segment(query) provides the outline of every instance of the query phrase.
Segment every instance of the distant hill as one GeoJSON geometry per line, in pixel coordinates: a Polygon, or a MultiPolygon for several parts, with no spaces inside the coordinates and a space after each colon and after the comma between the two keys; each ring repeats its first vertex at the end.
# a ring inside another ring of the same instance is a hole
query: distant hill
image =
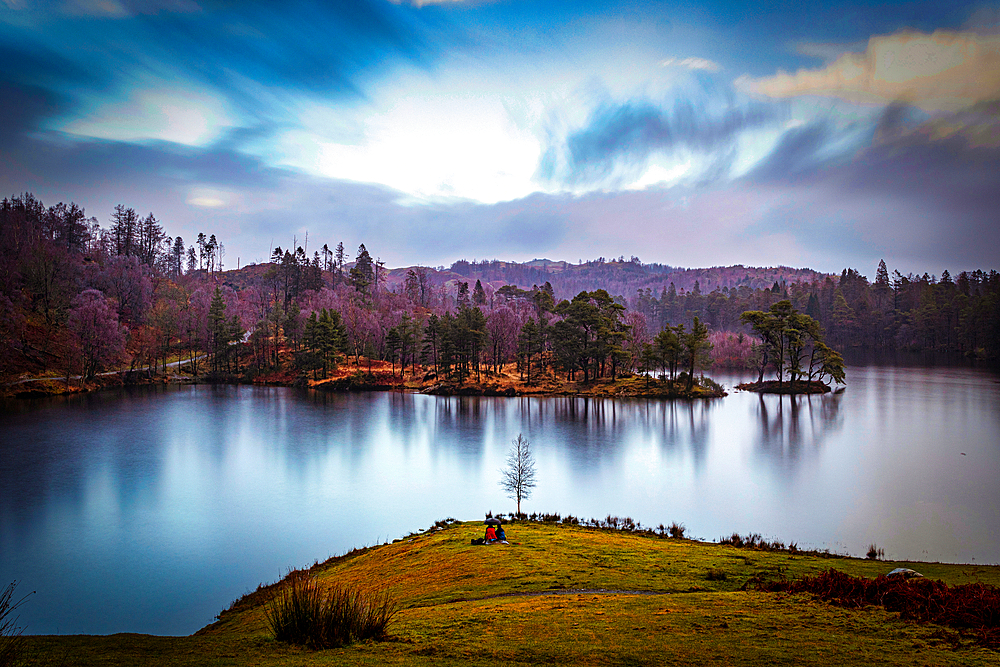
{"type": "MultiPolygon", "coordinates": [[[[751,289],[770,288],[776,283],[783,285],[820,281],[833,274],[825,274],[808,268],[735,266],[702,268],[681,268],[658,264],[643,264],[636,260],[598,260],[575,264],[547,259],[536,259],[522,263],[494,260],[472,262],[461,260],[444,270],[424,268],[433,285],[479,280],[494,287],[510,284],[526,289],[549,282],[557,299],[570,298],[582,291],[604,289],[614,296],[634,297],[639,289],[650,289],[657,295],[672,282],[678,292],[698,290],[705,294],[717,289],[745,286],[751,289]]],[[[390,270],[387,283],[390,290],[402,285],[408,271],[415,266],[390,270]]]]}

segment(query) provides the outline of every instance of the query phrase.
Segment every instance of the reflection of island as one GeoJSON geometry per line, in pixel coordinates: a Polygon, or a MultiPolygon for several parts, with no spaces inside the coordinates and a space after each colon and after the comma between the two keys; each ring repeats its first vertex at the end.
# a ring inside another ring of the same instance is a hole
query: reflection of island
{"type": "Polygon", "coordinates": [[[820,447],[829,434],[839,431],[843,424],[840,405],[843,395],[841,391],[824,395],[772,396],[759,395],[756,407],[759,429],[757,448],[773,459],[783,461],[796,461],[804,446],[820,447]]]}
{"type": "MultiPolygon", "coordinates": [[[[653,399],[616,399],[568,396],[508,399],[467,398],[463,400],[482,401],[493,413],[507,408],[511,409],[512,417],[526,433],[540,433],[541,441],[556,442],[566,449],[583,469],[591,469],[596,463],[611,461],[627,455],[635,447],[675,454],[688,449],[696,463],[704,461],[707,454],[712,414],[719,405],[717,401],[665,401],[653,399]]],[[[510,423],[495,416],[488,421],[498,425],[510,423]]],[[[438,398],[438,400],[457,400],[453,398],[438,398]]]]}

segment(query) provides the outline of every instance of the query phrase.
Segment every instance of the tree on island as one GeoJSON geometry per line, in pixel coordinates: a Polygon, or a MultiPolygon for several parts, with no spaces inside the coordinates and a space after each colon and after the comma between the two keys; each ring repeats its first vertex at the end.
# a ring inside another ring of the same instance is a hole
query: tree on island
{"type": "Polygon", "coordinates": [[[829,376],[834,382],[843,384],[845,380],[843,357],[824,343],[822,329],[815,319],[794,309],[790,300],[782,300],[772,305],[768,311],[744,311],[740,317],[741,322],[749,324],[762,341],[760,352],[758,385],[763,382],[766,367],[769,363],[774,366],[779,388],[783,386],[786,369],[790,383],[794,384],[805,376],[808,383],[829,376]]]}
{"type": "Polygon", "coordinates": [[[517,504],[517,515],[521,514],[520,505],[522,500],[530,497],[532,489],[536,486],[535,477],[535,460],[530,450],[530,442],[520,434],[513,441],[508,455],[506,467],[501,470],[501,476],[500,484],[510,498],[515,499],[517,504]]]}
{"type": "Polygon", "coordinates": [[[684,355],[688,373],[687,384],[687,391],[692,391],[694,383],[694,372],[697,367],[704,368],[710,364],[709,354],[713,346],[708,340],[708,327],[700,322],[699,318],[695,315],[692,325],[692,330],[685,334],[682,329],[680,339],[684,349],[684,355]]]}

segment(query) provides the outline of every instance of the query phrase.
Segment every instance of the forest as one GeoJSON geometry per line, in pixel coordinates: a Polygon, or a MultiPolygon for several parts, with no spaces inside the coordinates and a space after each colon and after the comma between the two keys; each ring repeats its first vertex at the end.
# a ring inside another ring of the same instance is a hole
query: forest
{"type": "Polygon", "coordinates": [[[572,263],[541,260],[524,263],[461,260],[450,267],[387,268],[362,244],[351,259],[342,242],[312,250],[303,245],[274,249],[267,263],[225,269],[225,246],[214,234],[199,234],[192,244],[170,236],[152,212],[144,217],[123,203],[115,207],[104,226],[75,203],[47,206],[29,193],[0,202],[0,348],[3,383],[50,374],[91,378],[112,370],[151,375],[178,361],[209,377],[251,380],[279,369],[307,378],[323,378],[340,363],[389,362],[394,373],[429,374],[461,384],[516,363],[516,372],[526,383],[549,372],[582,382],[645,372],[693,384],[698,372],[714,367],[742,368],[807,374],[800,363],[834,351],[935,351],[994,363],[1000,356],[1000,276],[995,269],[905,276],[880,262],[872,282],[852,267],[833,275],[789,267],[684,269],[640,262],[637,257],[572,263]],[[810,331],[806,347],[778,355],[766,329],[776,321],[807,323],[795,331],[810,331]]]}

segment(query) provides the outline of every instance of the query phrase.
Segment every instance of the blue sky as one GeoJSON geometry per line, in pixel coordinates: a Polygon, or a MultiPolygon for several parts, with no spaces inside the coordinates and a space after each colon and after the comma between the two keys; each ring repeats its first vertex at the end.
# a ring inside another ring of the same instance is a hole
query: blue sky
{"type": "Polygon", "coordinates": [[[155,213],[170,233],[191,242],[199,231],[216,234],[227,247],[226,265],[264,260],[271,246],[309,238],[310,253],[324,243],[364,244],[391,266],[448,264],[457,259],[585,259],[623,255],[680,266],[787,264],[836,272],[849,265],[872,277],[879,258],[903,272],[998,268],[1000,177],[1000,5],[953,3],[794,3],[451,1],[248,2],[184,0],[0,0],[0,195],[31,191],[48,204],[74,199],[105,224],[116,202],[155,213]]]}

